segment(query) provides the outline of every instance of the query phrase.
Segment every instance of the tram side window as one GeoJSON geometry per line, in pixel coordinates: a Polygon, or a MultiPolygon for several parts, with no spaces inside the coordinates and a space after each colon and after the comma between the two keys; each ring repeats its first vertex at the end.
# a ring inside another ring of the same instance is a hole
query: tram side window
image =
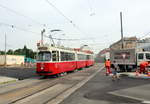
{"type": "Polygon", "coordinates": [[[75,54],[73,53],[64,52],[60,52],[61,54],[61,61],[71,61],[75,60],[75,54]]]}
{"type": "Polygon", "coordinates": [[[78,60],[86,60],[87,57],[85,56],[87,55],[79,54],[78,55],[78,60]]]}
{"type": "Polygon", "coordinates": [[[68,61],[72,61],[75,60],[75,54],[73,53],[68,53],[68,61]]]}
{"type": "Polygon", "coordinates": [[[65,53],[64,52],[60,52],[61,56],[61,61],[65,61],[66,60],[65,53]]]}
{"type": "Polygon", "coordinates": [[[57,51],[52,51],[52,61],[59,61],[59,52],[57,51]]]}
{"type": "Polygon", "coordinates": [[[91,58],[90,54],[89,56],[88,54],[86,57],[87,60],[90,60],[91,58]]]}
{"type": "Polygon", "coordinates": [[[138,59],[143,59],[144,57],[143,53],[139,53],[141,54],[138,54],[138,59]]]}
{"type": "Polygon", "coordinates": [[[146,59],[150,59],[150,53],[146,53],[146,59]]]}

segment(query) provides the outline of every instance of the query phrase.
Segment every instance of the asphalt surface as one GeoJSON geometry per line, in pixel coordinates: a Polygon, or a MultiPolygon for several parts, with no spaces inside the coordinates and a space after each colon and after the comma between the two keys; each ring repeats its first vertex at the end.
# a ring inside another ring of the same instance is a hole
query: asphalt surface
{"type": "Polygon", "coordinates": [[[37,77],[38,75],[36,73],[36,69],[34,68],[23,68],[15,67],[17,68],[13,67],[15,68],[0,68],[0,76],[2,76],[16,78],[20,80],[27,79],[28,78],[37,77]]]}
{"type": "MultiPolygon", "coordinates": [[[[148,79],[140,79],[130,78],[126,76],[122,76],[121,79],[121,80],[112,81],[111,77],[109,76],[105,76],[105,72],[103,69],[100,73],[96,74],[96,76],[87,82],[87,83],[77,90],[61,103],[62,104],[141,104],[141,101],[128,98],[119,96],[116,96],[112,94],[110,94],[110,92],[119,91],[128,88],[133,88],[138,86],[150,84],[148,79]]],[[[34,72],[37,71],[33,68],[0,68],[0,76],[4,76],[16,78],[20,79],[24,79],[37,77],[36,73],[34,72]]],[[[69,81],[67,80],[65,81],[67,81],[66,83],[69,81]]]]}
{"type": "Polygon", "coordinates": [[[44,104],[48,103],[53,104],[59,104],[55,102],[59,101],[58,100],[57,98],[58,96],[63,98],[63,97],[69,93],[70,93],[67,97],[72,93],[74,92],[74,88],[75,89],[81,88],[79,87],[85,84],[84,83],[94,76],[100,70],[96,69],[100,67],[97,65],[95,65],[95,66],[87,68],[84,68],[84,69],[77,72],[71,73],[58,78],[50,78],[42,79],[42,80],[38,78],[30,78],[26,80],[18,81],[13,83],[1,85],[0,88],[0,104],[13,104],[17,103],[18,104],[22,103],[27,104],[44,104]],[[55,100],[57,99],[54,103],[50,103],[50,102],[55,100]],[[61,96],[61,94],[62,94],[64,95],[61,96]],[[64,92],[67,94],[64,94],[64,92]]]}
{"type": "Polygon", "coordinates": [[[116,96],[108,93],[110,92],[119,90],[129,88],[135,87],[137,86],[149,84],[149,80],[143,79],[139,79],[129,78],[126,76],[122,76],[120,80],[112,81],[111,77],[107,76],[105,76],[104,69],[103,71],[99,73],[93,78],[89,81],[82,87],[75,92],[61,103],[62,104],[127,104],[140,104],[141,102],[142,101],[126,98],[127,97],[116,96]]]}

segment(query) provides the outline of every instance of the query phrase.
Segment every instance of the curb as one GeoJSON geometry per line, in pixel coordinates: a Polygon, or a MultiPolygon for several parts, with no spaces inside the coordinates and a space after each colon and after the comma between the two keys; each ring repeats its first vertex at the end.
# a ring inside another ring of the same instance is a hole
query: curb
{"type": "Polygon", "coordinates": [[[11,81],[0,82],[0,85],[4,84],[8,84],[9,83],[19,81],[17,80],[9,80],[11,81]]]}
{"type": "Polygon", "coordinates": [[[118,75],[123,76],[127,76],[133,78],[137,78],[146,79],[150,79],[150,77],[146,76],[148,75],[142,75],[144,74],[137,76],[135,74],[125,73],[121,73],[118,75]]]}
{"type": "Polygon", "coordinates": [[[0,76],[0,85],[9,83],[18,81],[18,79],[7,77],[0,76]]]}

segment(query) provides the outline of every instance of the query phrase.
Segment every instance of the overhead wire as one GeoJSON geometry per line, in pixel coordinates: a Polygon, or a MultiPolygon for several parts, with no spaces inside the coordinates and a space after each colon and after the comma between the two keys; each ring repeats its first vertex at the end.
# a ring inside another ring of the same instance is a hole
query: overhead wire
{"type": "MultiPolygon", "coordinates": [[[[41,26],[46,26],[46,25],[39,22],[35,20],[30,17],[16,11],[1,4],[0,3],[0,7],[6,9],[6,10],[15,14],[23,17],[26,18],[30,19],[31,21],[41,26]]],[[[75,23],[74,24],[72,20],[71,20],[60,11],[57,7],[47,0],[46,0],[48,4],[57,10],[57,13],[58,11],[60,15],[61,14],[64,18],[65,16],[65,20],[66,19],[77,29],[81,32],[85,34],[75,23]]],[[[36,34],[40,35],[42,34],[31,31],[27,29],[26,29],[13,25],[1,22],[0,23],[0,24],[13,28],[15,28],[23,31],[32,33],[38,35],[36,34]]],[[[77,40],[75,41],[80,40],[88,40],[86,39],[66,39],[54,38],[52,39],[61,40],[71,40],[69,41],[77,40]]],[[[45,34],[44,37],[47,37],[45,34]]]]}
{"type": "MultiPolygon", "coordinates": [[[[63,38],[58,38],[52,37],[52,39],[58,40],[71,41],[77,41],[84,40],[88,40],[92,38],[90,38],[79,39],[75,39],[67,38],[69,39],[65,38],[67,39],[63,38]]],[[[45,37],[50,38],[49,36],[45,35],[44,34],[45,37]]]]}
{"type": "MultiPolygon", "coordinates": [[[[22,16],[22,17],[30,19],[31,21],[41,26],[47,26],[44,24],[40,23],[40,22],[35,20],[30,17],[16,11],[1,4],[0,3],[0,7],[5,9],[8,10],[8,11],[20,16],[22,16]]],[[[58,11],[60,15],[61,14],[64,18],[65,16],[65,20],[66,19],[77,29],[81,32],[85,34],[75,23],[74,24],[72,20],[71,20],[60,11],[57,7],[47,0],[46,0],[49,5],[50,5],[57,10],[57,13],[58,11]]],[[[28,31],[29,33],[29,30],[24,29],[19,27],[15,27],[18,29],[19,28],[24,31],[28,31]]],[[[8,25],[8,24],[3,23],[3,24],[8,25]]],[[[70,39],[70,40],[74,40],[74,39],[70,39]]],[[[33,33],[34,32],[30,31],[31,32],[33,33]]],[[[75,39],[75,40],[79,40],[77,39],[75,39]]],[[[14,26],[13,24],[12,26],[14,26]]],[[[65,40],[64,38],[63,40],[65,40]]]]}
{"type": "Polygon", "coordinates": [[[90,9],[91,14],[90,12],[90,16],[94,16],[95,14],[95,12],[94,11],[91,3],[90,0],[88,0],[88,4],[90,9]]]}
{"type": "Polygon", "coordinates": [[[44,26],[45,28],[46,25],[39,22],[40,21],[35,20],[32,18],[23,14],[16,11],[1,4],[0,3],[0,7],[7,10],[8,11],[20,16],[22,16],[22,17],[30,19],[31,21],[41,26],[44,26]]]}
{"type": "MultiPolygon", "coordinates": [[[[25,32],[29,32],[36,35],[42,35],[40,33],[34,32],[24,28],[16,26],[16,25],[4,23],[2,22],[0,22],[0,25],[2,25],[13,28],[14,30],[14,28],[25,32]]],[[[80,39],[68,39],[56,38],[52,38],[56,40],[60,40],[73,41],[84,40],[88,40],[88,38],[80,39]]],[[[45,35],[43,35],[44,37],[49,38],[49,36],[45,35]]],[[[90,39],[90,38],[89,37],[89,39],[90,39]]]]}
{"type": "Polygon", "coordinates": [[[141,39],[145,37],[150,34],[150,32],[149,32],[145,34],[138,39],[141,39]]]}
{"type": "MultiPolygon", "coordinates": [[[[0,3],[0,7],[7,10],[8,11],[20,16],[22,16],[22,17],[30,19],[31,21],[41,26],[47,27],[46,26],[46,25],[39,22],[40,21],[35,20],[32,18],[23,14],[16,11],[1,4],[0,3]]],[[[56,10],[57,10],[57,12],[63,16],[68,22],[69,20],[69,24],[70,23],[79,31],[84,34],[85,34],[75,23],[74,24],[72,20],[71,20],[60,11],[57,7],[47,0],[45,0],[46,2],[56,10]]]]}
{"type": "Polygon", "coordinates": [[[52,7],[61,15],[70,23],[74,26],[72,27],[74,27],[83,34],[87,34],[81,30],[74,22],[65,15],[63,15],[65,14],[61,11],[53,4],[48,0],[44,0],[52,7]]]}
{"type": "Polygon", "coordinates": [[[37,33],[23,28],[19,27],[15,25],[5,23],[1,22],[0,23],[0,24],[8,27],[15,28],[19,30],[32,33],[37,35],[38,34],[39,35],[41,33],[37,33]]]}

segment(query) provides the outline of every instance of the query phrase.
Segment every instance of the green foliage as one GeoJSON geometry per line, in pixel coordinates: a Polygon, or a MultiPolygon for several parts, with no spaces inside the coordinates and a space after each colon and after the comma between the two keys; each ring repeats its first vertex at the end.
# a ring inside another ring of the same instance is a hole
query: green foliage
{"type": "MultiPolygon", "coordinates": [[[[37,53],[32,50],[33,49],[28,49],[26,45],[25,44],[24,48],[20,49],[17,49],[13,51],[12,49],[9,49],[7,52],[8,55],[24,55],[26,57],[34,59],[36,54],[37,53]]],[[[4,51],[0,51],[0,54],[3,55],[6,53],[4,51]]]]}
{"type": "Polygon", "coordinates": [[[4,51],[0,51],[0,55],[4,55],[6,53],[4,51]]]}
{"type": "Polygon", "coordinates": [[[13,50],[11,49],[10,48],[7,52],[7,54],[12,55],[14,54],[13,50]]]}

